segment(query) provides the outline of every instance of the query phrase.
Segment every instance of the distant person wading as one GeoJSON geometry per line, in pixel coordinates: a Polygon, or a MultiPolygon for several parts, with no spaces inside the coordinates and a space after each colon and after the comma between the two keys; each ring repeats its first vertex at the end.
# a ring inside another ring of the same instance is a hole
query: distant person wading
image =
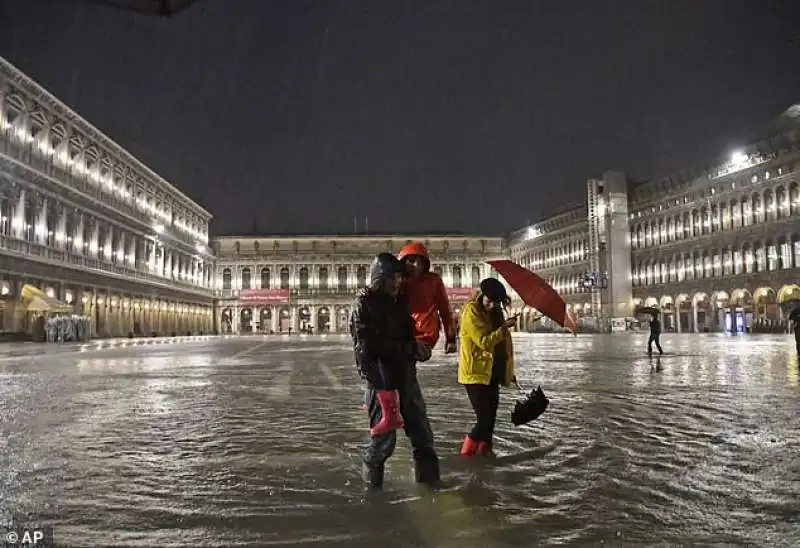
{"type": "Polygon", "coordinates": [[[660,344],[661,324],[657,314],[653,314],[650,323],[650,335],[648,341],[648,354],[652,356],[652,346],[654,342],[658,350],[659,354],[663,354],[662,348],[660,344]]]}

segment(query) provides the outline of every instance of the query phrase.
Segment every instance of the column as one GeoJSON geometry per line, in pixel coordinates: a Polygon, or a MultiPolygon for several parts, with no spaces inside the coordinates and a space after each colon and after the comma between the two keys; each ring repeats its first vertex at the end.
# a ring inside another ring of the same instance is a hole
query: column
{"type": "Polygon", "coordinates": [[[128,239],[128,243],[126,253],[126,265],[131,268],[136,268],[138,263],[137,252],[138,243],[139,239],[136,235],[131,234],[128,239]]]}
{"type": "Polygon", "coordinates": [[[35,219],[34,238],[37,243],[44,245],[46,244],[47,236],[47,230],[48,200],[45,198],[36,200],[37,213],[35,219]]]}
{"type": "Polygon", "coordinates": [[[73,238],[72,243],[73,244],[70,250],[75,253],[84,254],[84,241],[83,243],[84,229],[85,217],[83,213],[80,213],[78,216],[77,226],[74,234],[72,234],[73,238]]]}
{"type": "Polygon", "coordinates": [[[26,218],[25,214],[26,194],[26,190],[21,189],[16,203],[13,208],[11,221],[12,233],[17,238],[23,238],[25,231],[26,218]]]}
{"type": "Polygon", "coordinates": [[[112,253],[114,253],[113,244],[113,237],[115,228],[109,224],[106,234],[105,241],[103,244],[103,259],[108,262],[112,262],[112,253]]]}
{"type": "Polygon", "coordinates": [[[692,304],[692,332],[696,333],[699,332],[698,325],[698,314],[697,303],[693,301],[692,304]]]}
{"type": "Polygon", "coordinates": [[[69,234],[67,234],[67,207],[62,207],[59,212],[56,230],[56,243],[57,247],[68,250],[70,250],[71,245],[68,239],[69,234]]]}
{"type": "Polygon", "coordinates": [[[290,307],[291,321],[291,327],[293,333],[297,333],[299,329],[299,310],[298,306],[294,305],[290,307]]]}
{"type": "Polygon", "coordinates": [[[100,244],[99,239],[99,221],[96,219],[92,219],[92,226],[90,240],[88,243],[89,245],[83,247],[88,248],[88,255],[92,258],[99,258],[99,248],[100,244]]]}
{"type": "Polygon", "coordinates": [[[309,311],[310,319],[309,323],[313,328],[315,333],[319,333],[320,326],[318,324],[317,306],[313,305],[308,307],[309,311]]]}
{"type": "Polygon", "coordinates": [[[278,332],[278,326],[280,307],[273,306],[271,309],[271,317],[270,324],[271,322],[270,328],[274,334],[278,332]]]}

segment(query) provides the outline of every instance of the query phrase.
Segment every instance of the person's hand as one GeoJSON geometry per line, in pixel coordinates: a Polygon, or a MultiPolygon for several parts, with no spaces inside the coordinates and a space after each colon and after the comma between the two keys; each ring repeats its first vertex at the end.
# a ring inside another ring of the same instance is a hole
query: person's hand
{"type": "Polygon", "coordinates": [[[423,343],[417,342],[415,344],[415,356],[418,361],[423,362],[428,361],[431,357],[431,349],[423,343]]]}
{"type": "Polygon", "coordinates": [[[456,342],[454,341],[447,341],[445,345],[445,353],[448,354],[455,353],[456,351],[456,342]]]}
{"type": "Polygon", "coordinates": [[[357,294],[357,298],[360,299],[364,298],[368,295],[368,291],[367,288],[362,288],[357,294]]]}
{"type": "Polygon", "coordinates": [[[509,318],[508,318],[504,321],[503,326],[504,328],[509,329],[515,326],[517,322],[518,318],[517,316],[513,316],[509,318]]]}

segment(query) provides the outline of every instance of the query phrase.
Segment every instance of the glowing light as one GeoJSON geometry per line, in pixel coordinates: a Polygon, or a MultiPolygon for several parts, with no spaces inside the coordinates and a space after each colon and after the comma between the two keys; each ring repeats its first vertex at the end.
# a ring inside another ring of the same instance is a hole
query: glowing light
{"type": "Polygon", "coordinates": [[[742,165],[747,162],[748,156],[744,152],[740,150],[735,150],[731,155],[730,160],[733,165],[738,166],[742,165]]]}

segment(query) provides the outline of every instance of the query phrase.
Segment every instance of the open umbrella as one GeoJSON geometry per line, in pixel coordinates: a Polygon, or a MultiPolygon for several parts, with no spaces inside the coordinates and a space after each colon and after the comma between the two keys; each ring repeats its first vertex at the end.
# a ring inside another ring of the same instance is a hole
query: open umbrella
{"type": "Polygon", "coordinates": [[[659,310],[653,307],[637,306],[634,311],[636,315],[641,315],[645,314],[650,315],[658,314],[659,310]]]}
{"type": "Polygon", "coordinates": [[[800,299],[789,299],[781,303],[781,307],[784,313],[791,315],[796,312],[793,311],[800,309],[800,299]]]}
{"type": "MultiPolygon", "coordinates": [[[[549,400],[544,393],[540,385],[537,388],[526,395],[525,399],[517,401],[511,413],[511,417],[512,423],[516,426],[527,424],[534,420],[544,413],[549,405],[549,400]]],[[[522,392],[521,387],[517,386],[522,392]]]]}
{"type": "Polygon", "coordinates": [[[575,319],[567,312],[565,300],[544,280],[536,274],[509,260],[493,260],[488,262],[506,281],[527,305],[534,308],[552,319],[560,325],[574,332],[577,326],[575,319]]]}

